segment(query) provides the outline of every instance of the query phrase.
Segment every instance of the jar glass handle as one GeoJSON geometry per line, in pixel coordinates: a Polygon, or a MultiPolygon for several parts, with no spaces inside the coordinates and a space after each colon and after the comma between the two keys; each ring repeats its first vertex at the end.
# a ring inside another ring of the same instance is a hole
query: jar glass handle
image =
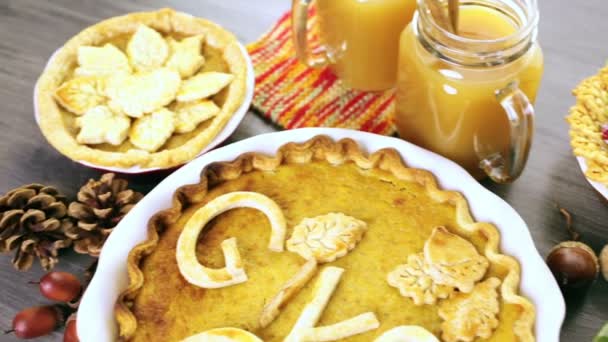
{"type": "Polygon", "coordinates": [[[519,89],[517,80],[510,83],[505,87],[495,92],[496,98],[503,108],[508,119],[510,132],[510,143],[505,156],[503,152],[495,152],[488,155],[482,156],[478,149],[477,152],[481,159],[480,166],[491,179],[498,183],[508,183],[512,182],[519,177],[525,166],[531,145],[534,128],[534,110],[533,106],[526,95],[519,89]]]}
{"type": "Polygon", "coordinates": [[[300,61],[311,67],[319,67],[328,64],[328,58],[324,52],[313,53],[311,50],[308,43],[307,34],[308,10],[312,0],[292,0],[292,34],[297,56],[300,61]]]}

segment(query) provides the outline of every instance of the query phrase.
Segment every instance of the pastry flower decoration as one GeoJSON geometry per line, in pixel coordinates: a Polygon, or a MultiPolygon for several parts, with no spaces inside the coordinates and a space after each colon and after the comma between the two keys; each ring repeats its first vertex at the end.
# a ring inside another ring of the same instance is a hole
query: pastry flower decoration
{"type": "Polygon", "coordinates": [[[434,282],[438,284],[457,288],[461,292],[467,293],[471,292],[475,283],[483,278],[489,265],[488,260],[483,256],[479,254],[473,244],[455,234],[450,233],[445,227],[437,227],[432,232],[424,247],[424,259],[426,264],[427,274],[430,275],[434,282]]]}
{"type": "Polygon", "coordinates": [[[209,268],[200,264],[196,256],[196,246],[200,233],[208,222],[222,213],[235,208],[246,207],[260,210],[268,217],[271,227],[270,241],[268,247],[272,251],[283,252],[286,228],[286,222],[280,207],[271,199],[261,194],[253,192],[233,192],[217,197],[196,211],[186,224],[178,239],[176,255],[178,267],[183,277],[191,284],[204,288],[221,288],[245,282],[248,278],[243,267],[237,244],[236,238],[225,239],[221,244],[226,266],[219,269],[209,268]]]}
{"type": "Polygon", "coordinates": [[[446,299],[454,291],[454,287],[436,284],[433,280],[425,271],[424,259],[422,253],[418,254],[409,255],[407,264],[397,266],[393,271],[389,273],[387,278],[389,285],[397,288],[402,296],[410,298],[414,301],[415,305],[431,304],[435,304],[438,299],[446,299]]]}
{"type": "Polygon", "coordinates": [[[441,302],[439,305],[438,314],[443,321],[441,325],[442,331],[442,339],[447,342],[470,341],[479,338],[485,339],[490,337],[498,324],[497,314],[499,313],[498,288],[501,282],[498,278],[490,278],[476,285],[470,293],[456,293],[450,298],[441,302]]]}
{"type": "Polygon", "coordinates": [[[194,335],[182,340],[181,342],[264,342],[255,335],[247,331],[237,328],[233,328],[229,327],[227,328],[219,328],[211,329],[207,331],[194,335]]]}
{"type": "Polygon", "coordinates": [[[171,37],[163,37],[160,33],[145,25],[140,25],[129,40],[124,52],[111,43],[100,46],[81,46],[77,52],[78,65],[73,76],[58,87],[55,92],[55,99],[64,109],[77,116],[86,116],[87,125],[80,125],[76,140],[82,144],[92,145],[106,143],[120,146],[127,138],[134,147],[147,152],[154,152],[162,148],[173,134],[183,134],[193,131],[201,124],[219,114],[221,110],[210,98],[230,84],[235,76],[227,73],[201,71],[206,61],[202,53],[205,36],[199,35],[185,38],[179,41],[171,37]],[[120,125],[107,125],[109,116],[116,121],[120,120],[120,125]],[[134,126],[129,134],[125,134],[125,124],[134,126]],[[101,116],[99,106],[112,113],[101,116]]]}
{"type": "Polygon", "coordinates": [[[288,250],[298,254],[307,260],[314,259],[321,263],[331,262],[345,255],[356,246],[367,229],[367,224],[360,220],[346,215],[342,213],[331,213],[319,216],[312,218],[306,218],[294,227],[292,235],[286,244],[288,250]]]}
{"type": "Polygon", "coordinates": [[[434,335],[424,328],[420,326],[399,326],[389,330],[385,332],[380,336],[373,341],[375,342],[440,342],[434,335]]]}

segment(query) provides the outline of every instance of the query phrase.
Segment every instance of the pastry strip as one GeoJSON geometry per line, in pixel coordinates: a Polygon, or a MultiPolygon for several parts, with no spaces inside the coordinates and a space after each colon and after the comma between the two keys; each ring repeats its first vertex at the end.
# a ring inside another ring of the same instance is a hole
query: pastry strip
{"type": "Polygon", "coordinates": [[[316,284],[312,301],[305,306],[290,333],[283,342],[300,342],[307,341],[314,342],[338,340],[377,328],[379,324],[374,314],[370,312],[359,315],[350,319],[327,326],[318,328],[314,328],[337,286],[345,269],[328,266],[320,274],[316,284]]]}
{"type": "Polygon", "coordinates": [[[281,288],[279,291],[264,307],[260,318],[259,323],[262,328],[266,327],[272,323],[280,313],[280,309],[304,287],[316,273],[317,269],[317,264],[314,258],[303,264],[294,276],[287,281],[281,288]]]}
{"type": "Polygon", "coordinates": [[[279,206],[271,199],[261,194],[253,192],[233,192],[218,197],[196,211],[186,224],[178,239],[176,255],[177,263],[181,274],[189,283],[204,288],[219,288],[234,285],[247,281],[247,276],[243,268],[236,244],[236,239],[229,239],[221,243],[226,261],[226,267],[218,269],[209,268],[201,265],[196,256],[196,246],[200,233],[209,221],[221,214],[229,210],[240,207],[248,207],[257,209],[263,212],[269,219],[272,231],[268,248],[274,251],[282,251],[284,247],[286,224],[283,214],[279,206]]]}
{"type": "Polygon", "coordinates": [[[330,298],[338,284],[344,269],[330,266],[325,268],[320,274],[315,287],[315,292],[312,301],[305,306],[298,319],[293,327],[291,332],[283,342],[299,341],[301,336],[298,336],[303,329],[312,328],[318,321],[330,298]]]}

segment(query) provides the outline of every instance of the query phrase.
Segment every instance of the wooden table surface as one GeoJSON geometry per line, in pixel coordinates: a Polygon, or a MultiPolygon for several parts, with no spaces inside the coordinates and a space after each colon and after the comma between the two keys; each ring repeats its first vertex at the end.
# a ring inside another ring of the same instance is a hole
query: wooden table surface
{"type": "MultiPolygon", "coordinates": [[[[105,18],[130,12],[169,6],[218,22],[235,33],[242,42],[250,42],[267,30],[278,16],[289,8],[289,0],[266,0],[262,1],[232,0],[165,1],[157,0],[122,1],[102,0],[0,0],[0,125],[2,137],[0,146],[0,193],[30,182],[53,184],[66,194],[75,194],[79,186],[99,173],[72,162],[51,148],[41,134],[33,118],[32,92],[34,84],[49,56],[69,38],[87,26],[105,18]]],[[[608,209],[584,179],[570,150],[564,117],[574,101],[569,92],[583,78],[596,72],[608,59],[608,2],[604,0],[539,0],[541,13],[540,40],[545,56],[545,73],[537,103],[537,123],[535,139],[527,167],[522,177],[512,185],[483,184],[510,203],[527,222],[539,251],[544,257],[554,244],[566,238],[562,219],[555,207],[556,203],[573,213],[575,226],[583,235],[583,240],[597,251],[608,242],[608,209]]],[[[568,302],[568,314],[562,330],[562,341],[590,341],[602,324],[608,320],[608,283],[598,280],[585,295],[568,302]]],[[[27,281],[39,278],[43,273],[37,264],[28,272],[21,273],[13,270],[9,256],[0,256],[0,329],[9,329],[13,315],[23,308],[44,303],[35,286],[27,285],[27,281]]],[[[250,112],[231,139],[237,140],[275,129],[250,112]]],[[[68,252],[58,266],[59,270],[80,272],[92,259],[68,252]]],[[[130,179],[134,188],[145,192],[154,187],[164,176],[147,176],[130,179]]],[[[55,333],[45,340],[61,341],[61,333],[55,333]]],[[[0,335],[0,341],[15,341],[14,337],[0,335]]]]}

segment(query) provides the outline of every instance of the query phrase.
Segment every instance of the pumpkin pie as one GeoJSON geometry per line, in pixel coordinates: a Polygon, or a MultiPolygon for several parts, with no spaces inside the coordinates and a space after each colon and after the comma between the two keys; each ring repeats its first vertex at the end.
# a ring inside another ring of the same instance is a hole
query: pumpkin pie
{"type": "Polygon", "coordinates": [[[87,28],[68,41],[54,56],[38,81],[36,101],[42,133],[52,145],[69,158],[102,166],[123,167],[141,166],[165,168],[182,164],[192,159],[215,138],[242,103],[245,95],[247,66],[245,57],[234,35],[212,22],[168,9],[151,12],[134,13],[106,20],[87,28]]]}
{"type": "Polygon", "coordinates": [[[458,193],[439,189],[432,174],[424,170],[408,168],[395,150],[383,149],[368,155],[352,140],[334,141],[322,135],[300,144],[292,143],[282,146],[274,156],[248,152],[232,161],[211,164],[202,170],[200,183],[177,188],[171,208],[155,214],[148,225],[148,239],[131,250],[128,259],[129,286],[119,297],[115,311],[121,338],[130,341],[150,341],[162,336],[164,341],[209,341],[221,335],[223,341],[447,341],[534,341],[535,308],[530,301],[518,293],[520,270],[518,261],[498,251],[500,234],[492,224],[473,221],[464,197],[458,193]]]}

